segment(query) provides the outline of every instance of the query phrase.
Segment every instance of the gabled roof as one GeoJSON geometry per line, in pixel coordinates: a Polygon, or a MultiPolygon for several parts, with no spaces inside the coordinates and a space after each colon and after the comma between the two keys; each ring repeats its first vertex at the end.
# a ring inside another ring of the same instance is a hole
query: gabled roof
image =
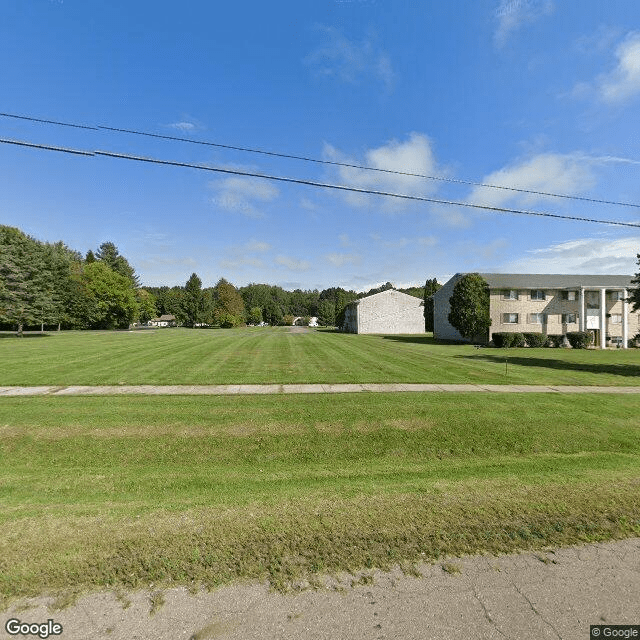
{"type": "MultiPolygon", "coordinates": [[[[369,300],[381,296],[387,296],[394,293],[397,298],[403,296],[410,299],[415,300],[421,300],[421,298],[417,298],[416,296],[412,296],[396,290],[397,289],[386,289],[386,290],[349,302],[346,306],[353,305],[358,305],[361,301],[369,300]]],[[[424,301],[421,302],[424,303],[424,301]]]]}

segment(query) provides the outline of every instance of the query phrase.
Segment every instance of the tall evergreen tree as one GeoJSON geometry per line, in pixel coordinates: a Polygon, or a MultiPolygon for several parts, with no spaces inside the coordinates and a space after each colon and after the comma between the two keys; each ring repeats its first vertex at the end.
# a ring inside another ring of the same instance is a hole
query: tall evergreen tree
{"type": "Polygon", "coordinates": [[[0,225],[0,278],[3,282],[0,301],[0,320],[16,325],[18,334],[22,336],[24,326],[39,323],[50,304],[50,295],[46,286],[47,275],[44,262],[42,244],[15,228],[0,225]]]}
{"type": "Polygon", "coordinates": [[[129,263],[119,252],[115,244],[111,242],[103,242],[100,246],[96,254],[97,260],[104,262],[110,269],[121,275],[130,279],[135,288],[140,286],[140,280],[132,266],[129,263]]]}
{"type": "Polygon", "coordinates": [[[424,290],[424,306],[425,328],[426,332],[434,332],[434,306],[433,295],[443,286],[438,283],[436,278],[426,280],[424,290]]]}
{"type": "Polygon", "coordinates": [[[182,303],[182,319],[185,326],[193,328],[196,325],[204,322],[204,298],[202,290],[202,281],[196,273],[192,274],[185,285],[182,303]]]}

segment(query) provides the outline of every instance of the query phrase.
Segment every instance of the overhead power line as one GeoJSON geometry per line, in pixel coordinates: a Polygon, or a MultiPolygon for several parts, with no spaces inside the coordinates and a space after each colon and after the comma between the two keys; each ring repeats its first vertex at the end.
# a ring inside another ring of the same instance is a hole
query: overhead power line
{"type": "Polygon", "coordinates": [[[508,213],[552,218],[628,227],[640,228],[640,223],[623,222],[557,214],[547,212],[524,210],[519,209],[447,200],[423,196],[396,193],[320,182],[290,177],[273,175],[226,168],[167,160],[99,150],[91,151],[74,149],[49,145],[43,145],[25,141],[0,138],[0,143],[15,145],[35,149],[60,152],[91,157],[101,156],[160,165],[188,168],[218,173],[235,175],[343,191],[438,204],[471,208],[501,213],[508,213]]]}
{"type": "Polygon", "coordinates": [[[498,185],[440,176],[435,176],[349,163],[321,159],[266,150],[175,136],[166,135],[124,128],[113,127],[101,125],[91,126],[74,123],[43,119],[25,115],[5,113],[0,112],[0,116],[40,123],[88,130],[117,132],[159,139],[219,148],[320,164],[425,179],[486,188],[510,191],[521,193],[601,204],[629,207],[640,208],[640,204],[621,201],[616,201],[520,188],[510,186],[498,185]]]}

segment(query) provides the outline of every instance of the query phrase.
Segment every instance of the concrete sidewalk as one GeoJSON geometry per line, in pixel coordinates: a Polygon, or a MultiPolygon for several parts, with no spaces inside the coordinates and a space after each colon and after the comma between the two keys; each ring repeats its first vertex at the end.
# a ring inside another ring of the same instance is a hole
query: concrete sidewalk
{"type": "Polygon", "coordinates": [[[640,386],[631,387],[615,386],[525,385],[424,384],[398,383],[379,384],[370,383],[361,384],[271,384],[253,385],[249,384],[231,385],[114,385],[92,386],[8,386],[0,387],[0,396],[72,396],[95,395],[228,395],[297,394],[381,392],[433,392],[458,393],[462,392],[511,393],[596,393],[619,394],[640,394],[640,386]]]}
{"type": "Polygon", "coordinates": [[[311,640],[439,639],[534,640],[545,639],[588,640],[590,625],[640,624],[640,538],[574,547],[552,551],[506,556],[473,556],[417,566],[421,577],[410,577],[397,570],[390,572],[371,571],[364,574],[326,577],[322,588],[284,595],[272,592],[263,584],[236,585],[191,595],[184,587],[156,592],[155,601],[165,603],[152,611],[152,591],[138,591],[117,596],[111,591],[83,596],[76,604],[60,611],[50,610],[53,598],[41,597],[18,603],[0,614],[0,639],[9,638],[4,626],[9,619],[41,623],[49,619],[63,626],[62,640],[108,639],[113,640],[311,640]]]}

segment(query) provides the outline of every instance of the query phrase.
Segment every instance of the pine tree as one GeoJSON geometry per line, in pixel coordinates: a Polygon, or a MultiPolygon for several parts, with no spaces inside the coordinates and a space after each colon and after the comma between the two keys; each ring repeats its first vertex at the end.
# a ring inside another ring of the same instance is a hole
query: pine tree
{"type": "Polygon", "coordinates": [[[15,228],[0,225],[0,279],[3,283],[0,301],[0,319],[16,325],[18,335],[23,335],[24,325],[39,323],[50,304],[50,295],[47,285],[48,275],[44,259],[42,244],[15,228]]]}
{"type": "Polygon", "coordinates": [[[430,332],[434,332],[434,308],[433,295],[443,286],[438,283],[436,278],[425,281],[424,294],[424,307],[425,327],[425,331],[430,332]]]}

